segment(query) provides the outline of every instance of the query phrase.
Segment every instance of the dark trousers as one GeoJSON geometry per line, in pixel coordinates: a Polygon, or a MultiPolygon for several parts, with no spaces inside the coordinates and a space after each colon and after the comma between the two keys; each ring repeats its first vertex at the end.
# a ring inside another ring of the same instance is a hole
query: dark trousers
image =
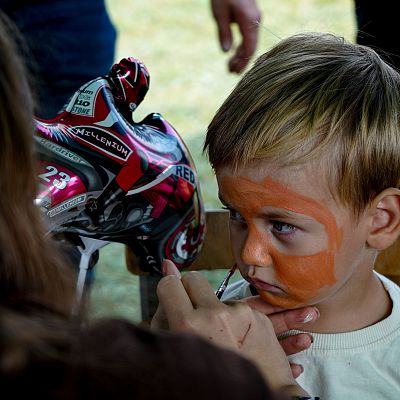
{"type": "Polygon", "coordinates": [[[37,1],[26,1],[24,5],[8,11],[11,18],[20,30],[29,50],[26,55],[28,66],[33,76],[33,82],[38,104],[36,115],[42,118],[51,118],[58,112],[76,90],[84,83],[108,72],[114,61],[116,30],[111,22],[105,6],[104,0],[41,0],[37,1]]]}

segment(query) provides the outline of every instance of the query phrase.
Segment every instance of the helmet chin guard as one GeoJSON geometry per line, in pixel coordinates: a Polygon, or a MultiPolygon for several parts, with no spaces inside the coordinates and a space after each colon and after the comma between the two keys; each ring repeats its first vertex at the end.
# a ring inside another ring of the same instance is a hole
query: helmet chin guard
{"type": "Polygon", "coordinates": [[[133,122],[132,113],[144,99],[149,87],[149,73],[141,62],[133,58],[127,58],[114,65],[108,75],[93,80],[82,86],[72,97],[56,117],[50,120],[36,119],[36,140],[39,162],[39,189],[36,201],[43,211],[49,232],[56,236],[61,235],[76,243],[82,243],[81,238],[93,239],[98,243],[118,242],[130,246],[137,259],[139,267],[145,272],[160,273],[162,259],[170,259],[180,268],[185,268],[193,262],[203,243],[205,228],[205,215],[201,197],[197,172],[187,147],[177,132],[160,114],[152,113],[140,122],[133,122]]]}

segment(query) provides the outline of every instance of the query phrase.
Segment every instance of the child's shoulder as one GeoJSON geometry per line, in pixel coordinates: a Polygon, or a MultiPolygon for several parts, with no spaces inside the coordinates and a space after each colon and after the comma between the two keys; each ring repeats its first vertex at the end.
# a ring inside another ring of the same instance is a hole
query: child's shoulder
{"type": "Polygon", "coordinates": [[[377,272],[375,272],[375,273],[382,283],[384,287],[388,293],[394,305],[395,304],[399,304],[400,302],[400,287],[395,283],[388,278],[381,274],[377,272]]]}

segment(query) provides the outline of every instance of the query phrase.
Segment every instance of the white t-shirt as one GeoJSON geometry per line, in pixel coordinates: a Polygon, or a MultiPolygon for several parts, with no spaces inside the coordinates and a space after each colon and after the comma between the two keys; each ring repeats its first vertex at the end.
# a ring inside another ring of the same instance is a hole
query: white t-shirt
{"type": "MultiPolygon", "coordinates": [[[[378,275],[392,299],[393,305],[391,314],[385,319],[371,326],[355,331],[345,333],[329,334],[312,333],[314,341],[310,349],[289,357],[290,361],[304,366],[304,371],[297,381],[309,393],[314,396],[318,396],[323,400],[338,400],[342,399],[361,400],[400,400],[400,288],[385,277],[378,275]]],[[[243,298],[251,295],[248,282],[240,281],[227,288],[222,300],[243,298]]],[[[286,335],[299,331],[290,331],[286,335]]]]}

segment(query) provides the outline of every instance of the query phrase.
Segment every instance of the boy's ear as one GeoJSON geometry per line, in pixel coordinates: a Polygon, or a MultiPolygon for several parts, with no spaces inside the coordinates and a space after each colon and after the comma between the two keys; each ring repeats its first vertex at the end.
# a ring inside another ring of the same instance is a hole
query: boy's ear
{"type": "Polygon", "coordinates": [[[372,218],[367,240],[368,245],[376,249],[381,250],[391,246],[400,234],[400,190],[395,188],[387,188],[377,196],[372,203],[371,208],[371,216],[372,218]]]}

